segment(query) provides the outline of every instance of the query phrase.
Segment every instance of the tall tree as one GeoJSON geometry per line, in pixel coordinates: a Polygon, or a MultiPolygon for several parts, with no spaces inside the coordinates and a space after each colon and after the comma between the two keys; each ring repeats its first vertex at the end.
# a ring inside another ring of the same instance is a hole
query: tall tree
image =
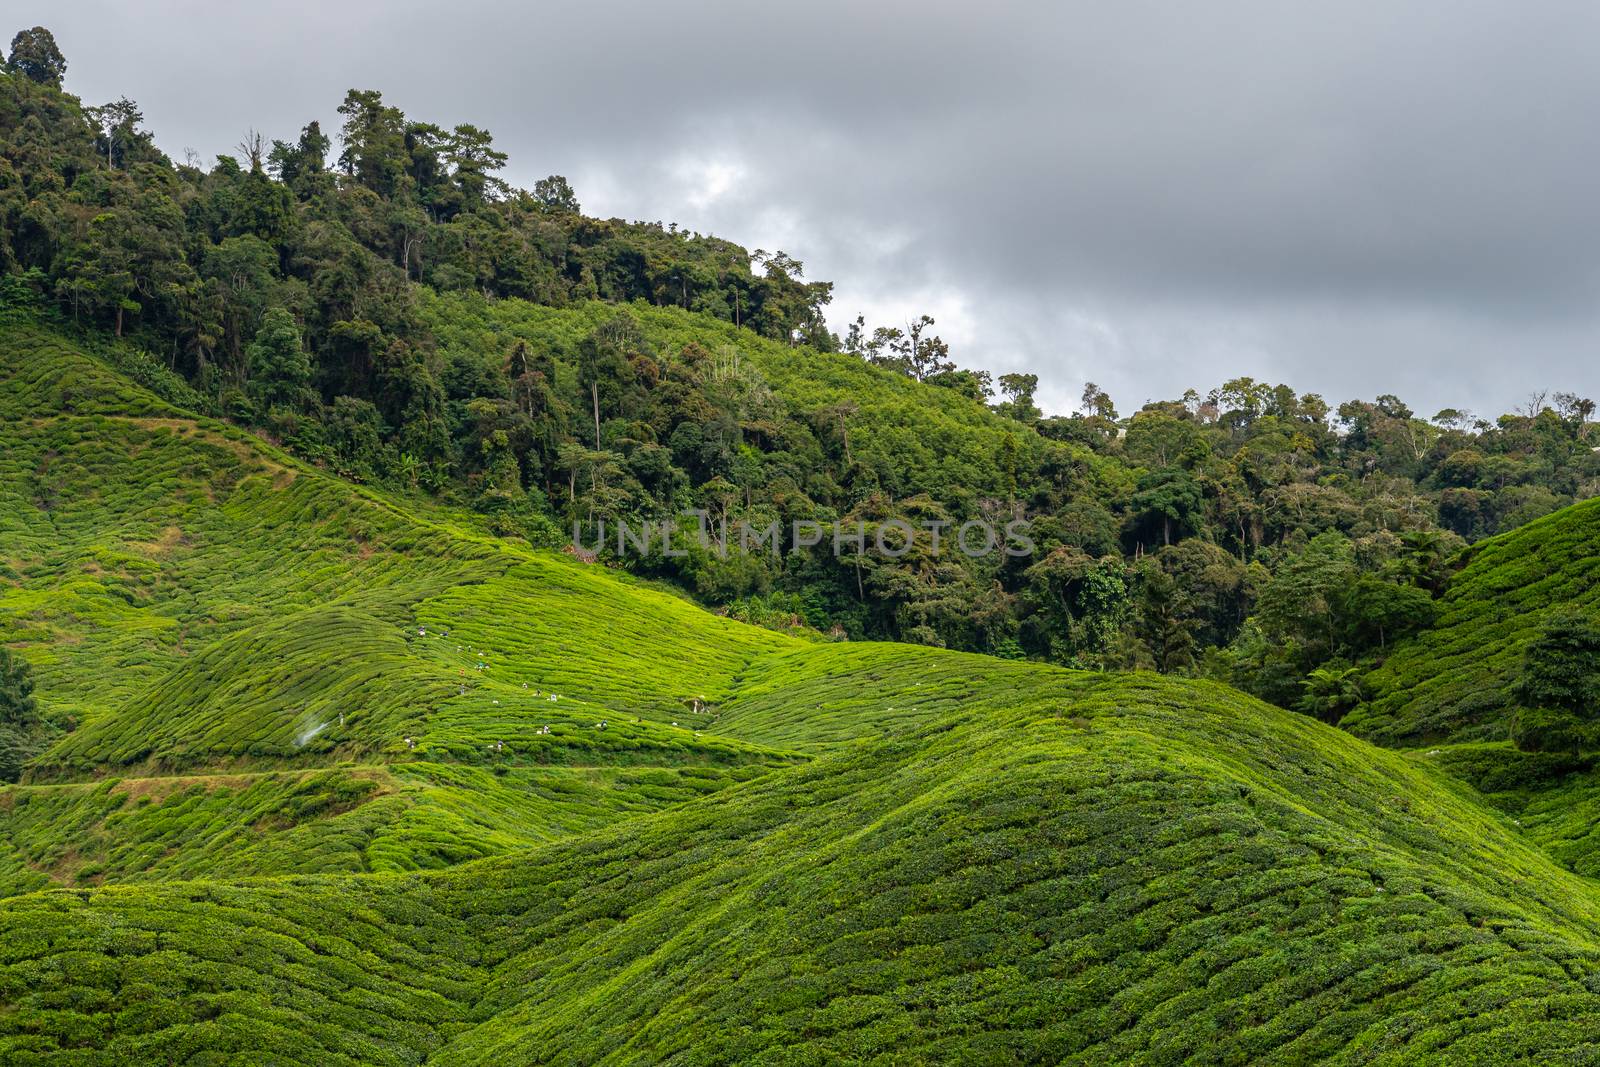
{"type": "Polygon", "coordinates": [[[1314,669],[1307,675],[1303,687],[1303,695],[1298,705],[1299,709],[1331,724],[1337,724],[1344,715],[1361,703],[1365,696],[1361,683],[1360,669],[1335,663],[1328,666],[1314,669]]]}
{"type": "Polygon", "coordinates": [[[25,763],[37,746],[38,722],[33,694],[34,684],[28,663],[5,647],[0,646],[0,782],[15,782],[20,776],[25,763]]]}
{"type": "Polygon", "coordinates": [[[620,311],[584,338],[579,347],[579,384],[588,392],[593,419],[595,452],[601,451],[601,393],[603,387],[616,388],[629,373],[631,356],[641,353],[645,347],[643,336],[635,319],[625,311],[620,311]]]}
{"type": "Polygon", "coordinates": [[[846,344],[856,345],[871,362],[894,369],[920,381],[955,370],[955,363],[949,359],[949,345],[930,331],[936,321],[930,316],[924,314],[907,324],[904,330],[894,327],[878,327],[869,340],[862,342],[859,337],[860,323],[856,324],[856,332],[846,344]]]}
{"type": "Polygon", "coordinates": [[[59,88],[67,68],[67,63],[51,32],[41,25],[18,32],[13,38],[8,65],[11,70],[37,83],[59,88]]]}
{"type": "Polygon", "coordinates": [[[394,197],[407,173],[406,130],[404,116],[398,109],[385,105],[379,91],[351,89],[337,111],[344,119],[341,131],[342,149],[338,160],[345,173],[381,197],[394,197]]]}
{"type": "Polygon", "coordinates": [[[1577,751],[1593,744],[1595,721],[1600,718],[1600,626],[1581,609],[1571,608],[1558,612],[1547,621],[1525,651],[1522,672],[1511,693],[1523,707],[1512,717],[1511,736],[1517,747],[1526,751],[1577,751]]]}
{"type": "Polygon", "coordinates": [[[248,350],[250,374],[250,393],[262,408],[282,407],[294,410],[303,409],[311,398],[312,367],[302,345],[300,332],[289,312],[278,306],[265,312],[261,326],[248,350]]]}
{"type": "Polygon", "coordinates": [[[554,214],[577,215],[581,209],[575,193],[566,178],[560,175],[551,175],[535,182],[533,193],[534,200],[545,210],[554,214]]]}
{"type": "Polygon", "coordinates": [[[1033,401],[1039,384],[1038,375],[1029,373],[1007,373],[999,376],[998,381],[1001,391],[1006,399],[995,407],[1001,413],[1020,422],[1029,423],[1037,421],[1043,414],[1033,401]]]}
{"type": "Polygon", "coordinates": [[[144,117],[135,102],[124,96],[115,101],[98,107],[87,108],[85,112],[97,134],[97,140],[109,169],[113,169],[126,166],[132,148],[149,142],[149,132],[139,129],[144,117]]]}
{"type": "Polygon", "coordinates": [[[462,124],[455,127],[445,141],[445,159],[452,169],[452,176],[464,201],[469,207],[483,204],[487,200],[500,198],[507,190],[506,182],[492,173],[505,167],[508,156],[492,147],[492,138],[488,131],[469,124],[462,124]]]}
{"type": "Polygon", "coordinates": [[[1140,479],[1128,506],[1134,521],[1133,533],[1139,544],[1152,544],[1154,531],[1159,531],[1161,545],[1171,545],[1174,540],[1196,532],[1204,517],[1204,499],[1199,485],[1189,473],[1179,468],[1166,468],[1149,473],[1140,479]]]}
{"type": "Polygon", "coordinates": [[[1518,700],[1527,706],[1555,708],[1581,718],[1600,717],[1600,626],[1580,609],[1568,609],[1558,613],[1547,622],[1526,649],[1523,669],[1514,691],[1518,700]]]}
{"type": "Polygon", "coordinates": [[[30,664],[20,656],[5,647],[0,647],[0,722],[17,726],[28,726],[34,724],[37,707],[33,696],[34,684],[30,664]]]}
{"type": "Polygon", "coordinates": [[[1081,400],[1083,414],[1114,420],[1118,417],[1110,395],[1095,383],[1087,382],[1083,390],[1081,400]]]}
{"type": "Polygon", "coordinates": [[[268,157],[268,167],[299,199],[307,200],[320,191],[326,172],[326,156],[331,147],[331,139],[322,132],[319,121],[312,121],[304,127],[297,142],[292,145],[283,141],[274,141],[268,157]]]}

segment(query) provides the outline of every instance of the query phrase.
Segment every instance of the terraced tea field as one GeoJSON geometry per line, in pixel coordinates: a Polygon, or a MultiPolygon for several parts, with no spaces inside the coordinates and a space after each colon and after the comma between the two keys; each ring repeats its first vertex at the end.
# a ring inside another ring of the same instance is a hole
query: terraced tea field
{"type": "Polygon", "coordinates": [[[50,335],[14,332],[0,346],[0,639],[35,665],[42,713],[62,728],[16,786],[0,787],[0,1061],[9,1064],[959,1063],[1543,1063],[1600,1061],[1600,904],[1575,768],[1536,758],[1519,764],[1495,741],[1397,753],[1211,683],[1077,672],[924,648],[809,642],[734,623],[612,572],[490,536],[459,515],[343,483],[225,425],[186,417],[50,335]],[[1575,803],[1552,807],[1537,785],[1557,782],[1575,803]]]}
{"type": "Polygon", "coordinates": [[[1367,678],[1375,699],[1345,719],[1344,725],[1360,735],[1380,742],[1416,745],[1446,740],[1485,740],[1505,737],[1504,715],[1512,704],[1507,691],[1521,664],[1524,650],[1545,618],[1560,607],[1600,607],[1600,499],[1592,499],[1470,547],[1464,568],[1454,577],[1442,603],[1443,610],[1434,627],[1407,643],[1367,678]]]}

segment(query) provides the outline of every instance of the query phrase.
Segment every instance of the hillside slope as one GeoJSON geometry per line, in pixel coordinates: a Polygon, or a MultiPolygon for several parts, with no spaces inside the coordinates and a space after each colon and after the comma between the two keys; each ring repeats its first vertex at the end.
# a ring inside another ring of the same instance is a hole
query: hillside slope
{"type": "Polygon", "coordinates": [[[911,646],[809,643],[736,624],[613,573],[488,536],[446,513],[346,485],[222,424],[189,418],[50,336],[12,333],[0,341],[0,638],[36,666],[45,715],[65,727],[19,785],[0,788],[0,1063],[264,1062],[312,1064],[990,1062],[1582,1062],[1600,1058],[1600,886],[1563,869],[1476,794],[1430,765],[1208,683],[1076,672],[911,646]]]}
{"type": "Polygon", "coordinates": [[[1416,745],[1448,740],[1485,740],[1505,737],[1504,713],[1513,705],[1508,689],[1521,665],[1524,649],[1549,613],[1563,606],[1600,607],[1600,498],[1581,503],[1469,548],[1466,564],[1452,580],[1436,624],[1396,650],[1365,679],[1373,698],[1340,724],[1358,735],[1383,744],[1416,745]]]}
{"type": "MultiPolygon", "coordinates": [[[[1591,884],[1564,872],[1445,782],[1402,758],[1216,687],[1003,666],[998,679],[971,677],[978,695],[994,681],[1000,694],[886,739],[847,743],[798,770],[577,839],[436,875],[132,887],[18,898],[0,908],[0,1030],[12,1062],[29,1062],[24,1050],[78,1049],[84,1060],[210,1059],[247,1049],[295,1063],[676,1062],[1109,1062],[1129,1059],[1292,1062],[1451,1058],[1451,1062],[1542,1062],[1600,1052],[1600,907],[1591,884]]],[[[850,680],[882,700],[897,699],[945,654],[907,665],[889,647],[850,680]]]]}
{"type": "MultiPolygon", "coordinates": [[[[1007,444],[1017,450],[1016,462],[1024,468],[1039,464],[1046,447],[1042,437],[1018,432],[1018,425],[958,391],[927,386],[846,353],[822,352],[751,336],[730,324],[676,308],[634,304],[625,308],[650,343],[664,356],[690,346],[734,350],[752,367],[782,407],[792,414],[823,411],[848,401],[851,411],[849,435],[852,458],[870,471],[877,484],[896,498],[925,492],[950,503],[969,493],[1001,494],[1005,476],[996,461],[1007,444]]],[[[422,294],[422,311],[444,357],[488,375],[498,368],[508,347],[518,340],[559,355],[558,374],[564,376],[568,362],[576,367],[585,336],[618,314],[617,306],[594,301],[560,309],[515,299],[487,301],[475,293],[422,294]]],[[[784,441],[766,476],[791,476],[790,460],[821,461],[815,442],[784,441]]],[[[778,428],[762,424],[768,413],[750,415],[751,430],[771,434],[778,428]]]]}
{"type": "Polygon", "coordinates": [[[0,828],[0,889],[214,873],[408,869],[468,860],[690,797],[794,758],[725,737],[696,736],[684,700],[717,700],[754,655],[795,642],[711,616],[681,600],[547,553],[535,553],[329,477],[224,424],[189,417],[49,334],[17,330],[0,337],[0,637],[33,663],[44,717],[71,729],[32,762],[27,785],[0,791],[0,805],[13,813],[0,828]],[[54,786],[110,777],[143,783],[84,791],[54,786]],[[570,790],[574,813],[538,799],[570,790]],[[418,759],[467,765],[446,776],[418,759]],[[612,793],[619,773],[636,787],[616,797],[612,793]],[[567,778],[533,767],[571,766],[567,778]]]}
{"type": "MultiPolygon", "coordinates": [[[[221,423],[176,417],[155,398],[120,380],[116,390],[91,387],[105,369],[37,334],[19,333],[0,341],[0,419],[5,423],[0,473],[0,541],[5,547],[0,625],[33,650],[47,712],[95,721],[126,701],[146,694],[194,651],[259,626],[243,653],[266,661],[320,653],[324,665],[370,672],[372,677],[347,679],[368,707],[394,704],[372,686],[412,689],[424,681],[360,661],[398,654],[402,639],[412,646],[411,669],[429,677],[421,702],[430,705],[464,677],[470,689],[535,681],[563,696],[600,700],[660,719],[691,696],[714,696],[752,655],[786,645],[786,638],[712,617],[671,596],[602,579],[557,555],[536,554],[414,510],[315,471],[221,423]],[[48,393],[46,382],[68,382],[86,401],[48,393]],[[429,622],[436,627],[424,640],[412,641],[429,622]]],[[[370,715],[348,747],[366,750],[397,745],[396,723],[370,715]]],[[[266,746],[259,756],[296,754],[270,727],[259,737],[230,732],[231,742],[266,746]]],[[[211,756],[226,755],[215,740],[191,739],[211,756]]]]}

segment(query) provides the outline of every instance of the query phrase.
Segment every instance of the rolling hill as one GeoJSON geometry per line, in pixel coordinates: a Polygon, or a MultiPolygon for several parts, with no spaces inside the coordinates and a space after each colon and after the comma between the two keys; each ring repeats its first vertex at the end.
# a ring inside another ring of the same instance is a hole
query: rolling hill
{"type": "Polygon", "coordinates": [[[1440,759],[1389,750],[1211,683],[1086,673],[912,646],[811,642],[737,624],[621,574],[489,535],[469,517],[347,484],[223,423],[191,417],[47,332],[10,329],[0,341],[0,639],[34,664],[44,716],[62,728],[17,785],[0,789],[0,1063],[553,1063],[1584,1062],[1600,1058],[1600,887],[1562,864],[1440,759]]]}
{"type": "Polygon", "coordinates": [[[1564,606],[1600,607],[1600,498],[1577,504],[1469,548],[1441,603],[1441,615],[1432,627],[1400,647],[1366,678],[1373,698],[1343,721],[1342,726],[1377,743],[1411,745],[1448,741],[1491,740],[1505,738],[1505,713],[1514,705],[1508,690],[1520,667],[1525,647],[1551,612],[1564,606]]]}
{"type": "Polygon", "coordinates": [[[1372,698],[1343,719],[1341,727],[1382,745],[1412,748],[1414,755],[1471,785],[1562,866],[1590,877],[1600,875],[1600,780],[1591,754],[1517,752],[1507,740],[1507,718],[1516,705],[1511,689],[1520,672],[1526,647],[1553,612],[1569,606],[1600,606],[1600,500],[1586,501],[1469,548],[1442,601],[1438,623],[1403,643],[1365,678],[1372,698]]]}
{"type": "Polygon", "coordinates": [[[223,424],[191,419],[44,334],[8,336],[0,377],[5,419],[0,630],[35,666],[44,716],[75,727],[32,763],[28,780],[62,786],[18,791],[36,822],[12,816],[7,841],[18,854],[0,860],[22,883],[123,877],[186,869],[242,850],[242,871],[403,869],[470,857],[550,836],[531,811],[542,791],[574,800],[552,826],[588,826],[606,810],[627,811],[696,793],[799,757],[669,724],[690,717],[684,699],[720,699],[735,674],[760,651],[785,647],[793,640],[708,615],[681,600],[547,553],[535,554],[330,478],[223,424]],[[642,775],[636,795],[583,800],[622,773],[642,775]],[[94,847],[52,826],[92,827],[94,847]],[[114,778],[145,784],[126,788],[73,786],[114,778]],[[211,809],[233,815],[230,826],[204,824],[211,809]]]}

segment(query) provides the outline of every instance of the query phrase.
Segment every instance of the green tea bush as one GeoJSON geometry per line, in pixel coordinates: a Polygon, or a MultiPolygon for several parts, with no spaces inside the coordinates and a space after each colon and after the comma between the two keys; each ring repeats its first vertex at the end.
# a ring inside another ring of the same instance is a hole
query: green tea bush
{"type": "MultiPolygon", "coordinates": [[[[1589,764],[1566,753],[1516,753],[1502,739],[1396,753],[1211,682],[1070,671],[924,647],[809,641],[706,614],[679,596],[492,533],[450,511],[339,481],[229,427],[183,414],[103,365],[42,338],[8,337],[0,345],[0,641],[32,664],[42,719],[75,725],[0,793],[0,1063],[378,1064],[589,1063],[1543,1063],[1593,1061],[1600,1027],[1599,785],[1589,764]]],[[[1583,508],[1536,523],[1537,540],[1490,542],[1447,595],[1441,624],[1389,657],[1360,722],[1386,739],[1504,732],[1504,693],[1553,596],[1584,601],[1583,508]],[[1549,586],[1522,600],[1536,558],[1559,562],[1549,586]]],[[[530,337],[580,332],[589,312],[485,308],[530,337]]],[[[904,442],[906,485],[953,459],[904,442]]],[[[762,357],[771,376],[805,373],[777,349],[762,357]]],[[[829,364],[818,388],[848,389],[851,373],[829,364]]],[[[671,331],[674,315],[641,310],[654,329],[671,331]]]]}
{"type": "Polygon", "coordinates": [[[1600,614],[1600,499],[1586,501],[1494,538],[1474,544],[1442,600],[1440,614],[1434,626],[1401,645],[1363,680],[1372,697],[1340,723],[1359,735],[1386,744],[1420,745],[1449,740],[1489,740],[1507,737],[1509,713],[1520,704],[1513,690],[1521,675],[1527,648],[1552,614],[1575,609],[1600,614]]]}

